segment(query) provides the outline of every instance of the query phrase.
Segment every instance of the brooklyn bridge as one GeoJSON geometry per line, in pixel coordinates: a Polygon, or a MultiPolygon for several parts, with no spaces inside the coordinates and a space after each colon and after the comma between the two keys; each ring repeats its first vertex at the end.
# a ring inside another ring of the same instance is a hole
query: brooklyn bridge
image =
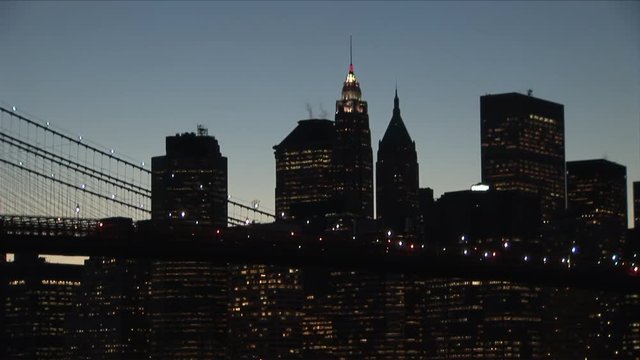
{"type": "Polygon", "coordinates": [[[135,163],[125,155],[90,143],[86,137],[69,135],[57,130],[48,122],[39,122],[0,106],[0,195],[0,253],[32,253],[67,256],[101,256],[174,260],[203,260],[218,263],[246,263],[301,267],[310,266],[340,269],[414,274],[426,277],[449,277],[475,279],[516,281],[539,285],[564,286],[622,292],[640,288],[640,273],[634,262],[614,267],[610,264],[583,264],[571,266],[570,260],[504,252],[497,256],[482,249],[453,252],[423,244],[410,244],[391,237],[369,236],[363,240],[310,236],[273,223],[275,214],[254,204],[228,197],[228,229],[201,227],[189,232],[168,232],[149,222],[151,197],[149,164],[144,162],[135,163]],[[128,218],[132,223],[123,232],[102,226],[112,217],[128,218]]]}

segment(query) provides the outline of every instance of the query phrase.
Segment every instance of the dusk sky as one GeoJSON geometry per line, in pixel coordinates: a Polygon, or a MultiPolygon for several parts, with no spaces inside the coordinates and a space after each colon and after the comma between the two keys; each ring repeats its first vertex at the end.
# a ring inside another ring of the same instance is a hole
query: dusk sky
{"type": "Polygon", "coordinates": [[[353,34],[353,62],[369,111],[374,156],[392,113],[394,89],[397,81],[402,117],[417,147],[421,187],[433,187],[436,197],[447,191],[466,189],[480,181],[480,140],[479,97],[483,94],[533,90],[534,96],[565,105],[566,160],[604,158],[627,166],[628,181],[640,180],[640,2],[362,2],[119,2],[0,2],[0,103],[73,134],[147,164],[152,156],[164,155],[164,136],[193,131],[202,123],[216,137],[229,161],[229,194],[248,201],[259,199],[264,207],[274,209],[275,163],[272,146],[279,143],[307,115],[306,104],[310,104],[315,118],[324,112],[333,121],[334,106],[349,66],[349,35],[353,34]]]}

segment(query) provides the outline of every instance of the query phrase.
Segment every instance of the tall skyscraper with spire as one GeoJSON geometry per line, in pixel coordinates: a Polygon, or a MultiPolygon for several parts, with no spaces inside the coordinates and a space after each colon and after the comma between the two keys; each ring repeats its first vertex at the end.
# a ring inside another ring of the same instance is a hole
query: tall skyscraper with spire
{"type": "Polygon", "coordinates": [[[377,155],[376,172],[377,217],[382,221],[383,226],[397,234],[408,234],[417,235],[419,210],[418,203],[418,188],[419,184],[417,154],[415,148],[415,143],[410,136],[400,114],[399,100],[396,88],[393,114],[384,136],[379,143],[377,155]]]}
{"type": "Polygon", "coordinates": [[[363,100],[359,83],[354,73],[354,66],[351,60],[348,73],[343,85],[340,99],[336,101],[335,126],[335,143],[332,166],[333,170],[333,201],[335,213],[338,217],[358,219],[373,217],[373,161],[367,102],[363,100]]]}

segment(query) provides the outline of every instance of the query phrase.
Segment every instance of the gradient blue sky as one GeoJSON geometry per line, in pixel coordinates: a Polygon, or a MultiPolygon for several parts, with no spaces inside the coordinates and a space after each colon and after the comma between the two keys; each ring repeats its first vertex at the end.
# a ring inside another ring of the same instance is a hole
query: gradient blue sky
{"type": "Polygon", "coordinates": [[[565,104],[567,160],[605,158],[627,166],[629,182],[640,179],[640,2],[328,2],[0,2],[0,102],[63,129],[148,164],[151,157],[164,154],[164,137],[178,132],[195,131],[196,124],[204,124],[220,142],[223,154],[229,158],[229,193],[244,200],[260,199],[263,206],[273,208],[275,179],[273,147],[296,126],[296,121],[308,117],[305,104],[310,103],[317,117],[323,108],[331,118],[349,63],[349,34],[353,34],[355,70],[369,106],[374,155],[392,113],[394,87],[397,80],[403,118],[417,145],[421,186],[433,187],[437,196],[447,191],[465,189],[480,180],[479,95],[493,93],[534,90],[534,96],[565,104]]]}

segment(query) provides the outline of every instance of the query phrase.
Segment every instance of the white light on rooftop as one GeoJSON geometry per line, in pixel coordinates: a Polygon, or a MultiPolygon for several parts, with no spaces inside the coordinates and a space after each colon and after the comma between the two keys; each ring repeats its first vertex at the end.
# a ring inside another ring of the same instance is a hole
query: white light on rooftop
{"type": "Polygon", "coordinates": [[[489,186],[485,184],[475,184],[477,185],[472,185],[471,188],[472,191],[487,191],[489,190],[489,186]]]}

